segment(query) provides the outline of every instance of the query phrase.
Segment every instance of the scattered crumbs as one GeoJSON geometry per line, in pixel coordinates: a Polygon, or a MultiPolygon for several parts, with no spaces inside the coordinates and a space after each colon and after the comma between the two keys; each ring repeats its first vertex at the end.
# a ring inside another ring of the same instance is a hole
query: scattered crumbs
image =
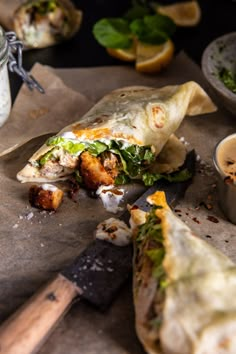
{"type": "Polygon", "coordinates": [[[13,225],[13,229],[19,228],[18,227],[19,225],[17,223],[13,225]]]}
{"type": "Polygon", "coordinates": [[[227,242],[228,244],[229,240],[224,240],[226,244],[227,242]]]}
{"type": "Polygon", "coordinates": [[[84,265],[82,269],[85,270],[87,269],[87,265],[84,265]]]}
{"type": "Polygon", "coordinates": [[[82,288],[85,290],[87,289],[87,286],[84,285],[82,288]]]}
{"type": "Polygon", "coordinates": [[[34,214],[33,212],[29,212],[26,216],[26,219],[29,220],[33,218],[34,214]]]}
{"type": "Polygon", "coordinates": [[[182,214],[178,214],[179,217],[182,217],[182,214]]]}
{"type": "Polygon", "coordinates": [[[200,221],[195,217],[193,217],[192,220],[197,223],[200,224],[200,221]]]}
{"type": "Polygon", "coordinates": [[[113,272],[115,270],[112,268],[108,267],[107,270],[109,272],[113,272]]]}
{"type": "Polygon", "coordinates": [[[59,226],[61,227],[62,225],[60,222],[59,226]]]}
{"type": "Polygon", "coordinates": [[[189,214],[187,211],[186,213],[185,213],[187,217],[189,214]]]}
{"type": "Polygon", "coordinates": [[[216,217],[209,215],[207,216],[207,220],[208,220],[214,223],[219,223],[219,221],[216,217]]]}
{"type": "Polygon", "coordinates": [[[93,271],[103,271],[103,268],[99,266],[95,263],[91,266],[90,270],[91,269],[93,271]]]}
{"type": "Polygon", "coordinates": [[[212,238],[212,236],[207,234],[207,235],[204,236],[207,238],[212,238]]]}
{"type": "Polygon", "coordinates": [[[18,216],[21,221],[23,218],[23,217],[24,216],[20,215],[18,216]]]}
{"type": "Polygon", "coordinates": [[[39,246],[44,247],[44,244],[42,243],[39,244],[41,245],[39,246]]]}
{"type": "Polygon", "coordinates": [[[177,213],[180,213],[182,211],[179,209],[175,209],[173,210],[177,213]]]}
{"type": "Polygon", "coordinates": [[[200,161],[201,159],[200,155],[198,154],[197,153],[196,160],[196,161],[200,161]]]}
{"type": "Polygon", "coordinates": [[[73,278],[77,278],[77,274],[73,274],[73,278]]]}

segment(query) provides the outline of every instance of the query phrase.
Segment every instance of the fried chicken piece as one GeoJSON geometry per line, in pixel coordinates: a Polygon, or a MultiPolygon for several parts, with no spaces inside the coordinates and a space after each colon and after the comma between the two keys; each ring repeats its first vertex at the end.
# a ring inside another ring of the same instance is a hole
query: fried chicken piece
{"type": "Polygon", "coordinates": [[[95,190],[101,185],[109,185],[114,184],[114,180],[112,177],[106,170],[99,159],[96,157],[91,155],[89,152],[85,151],[80,156],[80,173],[87,188],[90,189],[95,190]]]}
{"type": "Polygon", "coordinates": [[[63,191],[55,186],[46,183],[40,186],[34,185],[30,187],[29,192],[29,201],[32,206],[40,209],[47,210],[57,210],[61,203],[63,198],[63,191]]]}

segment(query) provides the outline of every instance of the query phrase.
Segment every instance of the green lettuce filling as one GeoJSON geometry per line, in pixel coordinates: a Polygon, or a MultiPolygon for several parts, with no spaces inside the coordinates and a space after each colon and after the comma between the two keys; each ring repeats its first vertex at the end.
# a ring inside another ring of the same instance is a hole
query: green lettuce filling
{"type": "MultiPolygon", "coordinates": [[[[159,292],[159,296],[155,300],[154,308],[161,308],[164,295],[165,289],[168,285],[168,282],[166,278],[166,274],[163,266],[163,262],[165,255],[165,250],[163,244],[163,240],[162,229],[160,221],[155,212],[158,206],[154,206],[151,210],[147,217],[146,222],[140,226],[136,240],[137,244],[138,252],[142,257],[147,257],[151,262],[152,269],[151,274],[157,281],[156,285],[159,292]]],[[[150,312],[149,325],[153,328],[159,328],[162,322],[162,314],[158,311],[154,310],[150,312]]]]}
{"type": "Polygon", "coordinates": [[[148,215],[146,222],[139,227],[139,231],[136,240],[138,247],[142,247],[142,249],[145,249],[145,254],[152,262],[153,267],[152,274],[158,281],[158,287],[162,287],[162,285],[166,284],[165,279],[165,272],[162,265],[165,254],[163,243],[162,227],[161,226],[160,221],[157,217],[155,213],[156,209],[160,207],[157,206],[153,207],[148,215]]]}
{"type": "Polygon", "coordinates": [[[73,156],[79,156],[82,152],[87,151],[92,155],[97,157],[106,151],[108,151],[118,156],[121,162],[122,169],[120,169],[119,173],[115,180],[115,185],[121,185],[129,183],[131,179],[141,179],[146,186],[150,186],[160,179],[164,178],[170,182],[179,182],[188,180],[193,175],[186,169],[170,174],[165,174],[151,173],[145,170],[155,161],[155,156],[150,146],[141,146],[124,143],[121,141],[116,141],[112,140],[107,143],[96,141],[88,142],[90,141],[81,142],[59,136],[55,136],[48,139],[46,145],[54,148],[41,157],[38,161],[38,164],[41,168],[48,160],[60,160],[55,156],[58,156],[58,149],[61,148],[66,152],[73,156]]]}

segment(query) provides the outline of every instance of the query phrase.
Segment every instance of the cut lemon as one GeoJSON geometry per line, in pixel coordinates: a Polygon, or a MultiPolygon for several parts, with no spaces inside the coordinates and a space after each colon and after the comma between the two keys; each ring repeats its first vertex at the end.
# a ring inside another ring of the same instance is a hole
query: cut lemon
{"type": "Polygon", "coordinates": [[[137,43],[136,52],[136,70],[140,72],[149,73],[153,73],[158,72],[169,64],[172,59],[174,52],[174,45],[172,41],[168,39],[164,44],[158,45],[152,45],[139,42],[137,43]]]}
{"type": "Polygon", "coordinates": [[[135,46],[134,44],[131,48],[125,49],[110,48],[106,48],[107,51],[110,56],[111,54],[111,56],[121,60],[130,62],[135,61],[136,57],[136,51],[135,46]]]}
{"type": "Polygon", "coordinates": [[[156,7],[156,11],[161,14],[165,15],[169,17],[174,21],[176,25],[181,26],[193,26],[198,24],[200,20],[201,16],[201,10],[197,1],[189,1],[185,2],[181,2],[170,5],[166,5],[166,6],[159,5],[156,7]]]}

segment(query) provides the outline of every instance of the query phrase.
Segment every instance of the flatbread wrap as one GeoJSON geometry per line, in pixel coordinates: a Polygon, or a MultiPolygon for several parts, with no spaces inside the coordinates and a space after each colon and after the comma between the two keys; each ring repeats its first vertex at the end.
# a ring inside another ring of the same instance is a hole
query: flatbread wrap
{"type": "Polygon", "coordinates": [[[214,354],[231,354],[236,353],[236,265],[226,256],[205,241],[194,235],[190,228],[171,211],[166,202],[164,192],[157,192],[146,199],[154,206],[148,214],[136,208],[131,209],[131,222],[134,238],[135,251],[134,260],[134,267],[133,290],[135,310],[135,320],[137,334],[147,353],[156,354],[214,354]]]}
{"type": "MultiPolygon", "coordinates": [[[[17,175],[18,180],[22,182],[39,182],[64,180],[74,174],[79,182],[89,189],[95,190],[102,185],[124,184],[133,179],[142,180],[146,185],[150,185],[160,178],[159,172],[171,172],[177,168],[175,159],[166,164],[166,169],[162,158],[162,170],[154,169],[154,172],[148,171],[150,167],[154,168],[156,160],[169,139],[176,140],[173,135],[186,115],[195,115],[215,111],[215,106],[202,88],[196,82],[188,82],[178,86],[166,86],[159,89],[143,87],[131,87],[114,91],[107,95],[101,100],[77,122],[66,127],[55,136],[50,138],[29,160],[27,164],[17,175]],[[174,169],[169,165],[175,160],[174,169]]],[[[176,158],[181,160],[180,156],[176,158]]]]}
{"type": "Polygon", "coordinates": [[[1,0],[0,5],[0,23],[5,29],[15,31],[18,38],[22,41],[26,48],[41,48],[53,45],[67,39],[72,37],[79,29],[82,21],[82,11],[76,8],[71,0],[1,0]]]}

